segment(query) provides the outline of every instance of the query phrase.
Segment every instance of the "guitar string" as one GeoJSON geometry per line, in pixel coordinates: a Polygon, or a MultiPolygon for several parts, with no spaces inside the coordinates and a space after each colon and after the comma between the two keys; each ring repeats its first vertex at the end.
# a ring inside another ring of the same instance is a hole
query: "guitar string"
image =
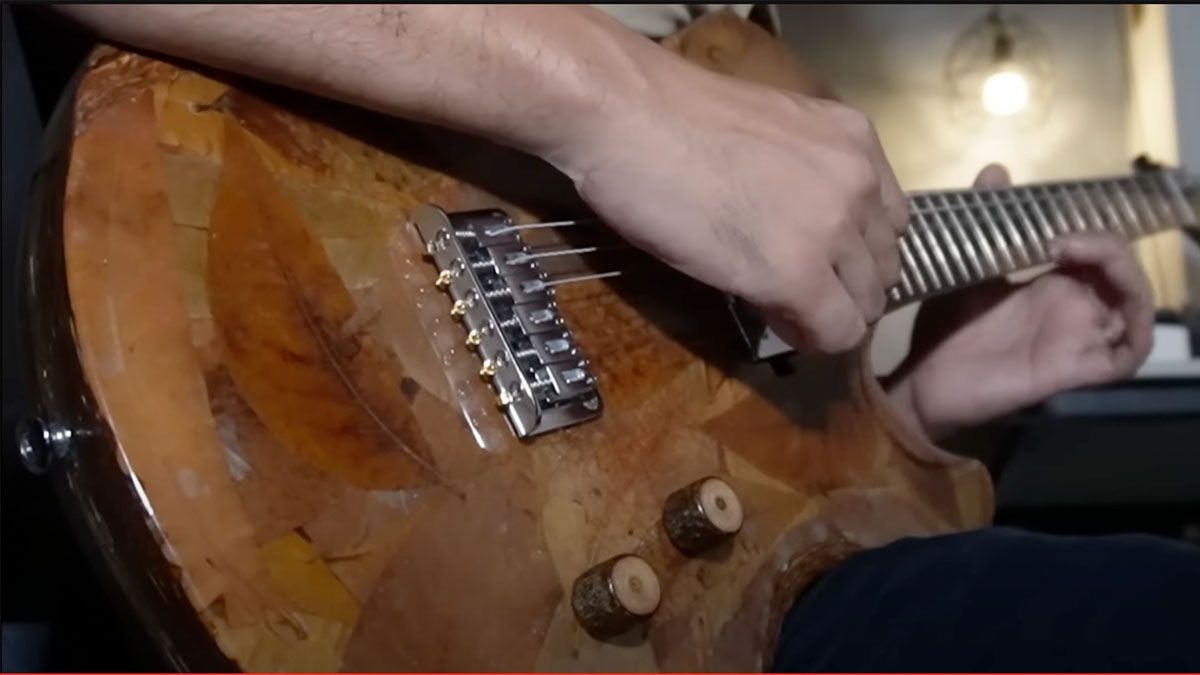
{"type": "MultiPolygon", "coordinates": [[[[952,218],[962,213],[977,236],[986,238],[989,225],[994,225],[995,209],[1025,208],[1036,212],[1048,230],[1046,240],[1073,230],[1105,230],[1125,234],[1121,221],[1092,207],[1097,191],[1106,199],[1128,199],[1130,192],[1114,179],[1106,183],[1099,181],[1027,185],[1008,188],[909,193],[910,223],[904,235],[915,236],[914,224],[930,222],[927,216],[952,218]],[[1092,214],[1085,218],[1078,217],[1080,200],[1085,198],[1092,214]],[[959,196],[955,205],[946,196],[959,196]],[[929,206],[937,198],[943,206],[929,206]],[[974,203],[969,202],[962,196],[974,196],[974,203]],[[992,197],[989,204],[983,201],[982,196],[992,197]],[[918,206],[923,198],[927,206],[918,206]]],[[[550,273],[537,281],[545,291],[576,283],[623,278],[623,282],[644,274],[671,283],[687,279],[673,269],[623,241],[609,229],[614,241],[579,246],[575,241],[528,246],[509,260],[512,265],[543,259],[583,262],[585,269],[550,273]],[[631,253],[644,259],[642,264],[627,264],[618,269],[597,271],[586,267],[585,257],[601,255],[620,256],[631,253]]],[[[618,291],[624,303],[666,303],[676,312],[689,312],[689,318],[695,319],[697,310],[728,319],[729,300],[710,287],[699,288],[707,292],[705,301],[695,301],[695,286],[687,291],[689,300],[667,297],[658,283],[627,283],[618,291]]],[[[744,343],[742,329],[731,320],[713,321],[672,321],[672,332],[689,350],[716,344],[744,343]]],[[[1178,188],[1160,176],[1151,176],[1151,186],[1136,182],[1133,197],[1156,204],[1170,217],[1130,223],[1137,229],[1152,232],[1189,221],[1187,209],[1181,219],[1170,198],[1178,188]]],[[[605,225],[599,218],[520,224],[484,231],[489,236],[540,230],[557,230],[605,225]]],[[[581,304],[594,302],[595,294],[556,296],[555,303],[568,312],[581,304]]],[[[974,282],[966,280],[926,293],[908,293],[898,298],[887,288],[890,300],[914,301],[974,282]]],[[[1018,243],[1000,237],[994,244],[1014,250],[1018,243]]],[[[1024,267],[1019,265],[1000,276],[1024,267]]]]}
{"type": "MultiPolygon", "coordinates": [[[[1072,209],[1080,198],[1091,200],[1099,189],[1110,199],[1115,196],[1111,185],[1067,183],[984,190],[960,191],[956,194],[976,195],[975,205],[961,199],[954,206],[943,196],[950,193],[916,193],[909,196],[911,220],[907,234],[913,235],[913,223],[922,222],[925,215],[939,216],[965,212],[981,236],[994,208],[1045,207],[1060,229],[1068,229],[1069,219],[1062,206],[1072,209]],[[918,206],[920,199],[931,201],[933,197],[942,197],[943,207],[918,206]],[[991,204],[983,202],[980,193],[990,193],[991,204]],[[1039,197],[1032,192],[1038,188],[1049,197],[1039,197]],[[1060,190],[1056,196],[1049,191],[1056,187],[1060,190]]],[[[573,246],[559,242],[553,244],[529,246],[515,260],[525,262],[545,258],[584,261],[585,257],[599,254],[620,255],[628,253],[644,257],[649,264],[624,266],[620,269],[596,271],[590,268],[548,274],[538,282],[546,289],[582,282],[618,278],[647,272],[662,279],[679,279],[679,273],[664,264],[645,257],[645,252],[618,239],[603,245],[573,246]]],[[[705,301],[698,303],[693,299],[672,303],[654,283],[637,284],[627,284],[620,294],[626,302],[669,302],[672,309],[679,311],[694,311],[700,309],[724,316],[729,310],[728,302],[714,291],[705,301]],[[650,289],[643,291],[632,291],[633,287],[650,289]]],[[[729,320],[697,326],[687,323],[675,329],[677,334],[691,346],[742,339],[740,329],[729,320]]],[[[557,230],[574,227],[604,225],[599,219],[587,218],[515,225],[486,231],[490,235],[531,230],[557,230]]],[[[1095,210],[1093,217],[1086,219],[1094,229],[1114,230],[1118,223],[1111,221],[1095,210]]],[[[556,303],[565,309],[590,300],[588,296],[557,296],[556,303]]],[[[1164,190],[1141,186],[1136,197],[1158,200],[1165,198],[1164,190]]],[[[927,294],[911,293],[896,299],[888,288],[890,299],[919,300],[927,294]]],[[[962,281],[930,292],[939,293],[971,282],[962,281]]],[[[1012,249],[1016,243],[1001,240],[996,243],[1012,249]]],[[[1168,207],[1166,212],[1174,217],[1176,212],[1168,207]]],[[[1154,230],[1159,223],[1148,223],[1154,230]]]]}
{"type": "MultiPolygon", "coordinates": [[[[971,204],[964,201],[956,205],[946,203],[942,206],[920,207],[914,203],[919,199],[927,199],[948,193],[921,193],[910,197],[910,214],[912,218],[905,234],[914,234],[913,225],[927,215],[939,216],[965,212],[968,218],[976,221],[992,217],[988,212],[991,207],[1018,207],[1023,206],[1042,207],[1052,214],[1053,220],[1060,225],[1068,220],[1061,205],[1088,195],[1088,187],[1104,189],[1104,185],[1061,184],[1064,189],[1058,198],[1033,196],[1031,190],[1035,188],[1048,189],[1060,184],[1041,184],[1034,186],[1022,186],[1018,188],[984,189],[962,192],[975,194],[986,193],[993,197],[990,204],[983,203],[971,204]],[[996,198],[1001,194],[1012,195],[1007,199],[996,198]],[[1030,196],[1020,196],[1023,191],[1028,192],[1030,196]]],[[[504,261],[508,264],[519,264],[549,257],[582,257],[593,254],[640,249],[624,243],[570,247],[560,243],[545,245],[527,246],[524,251],[513,253],[504,261]]],[[[515,225],[486,231],[491,236],[512,232],[540,229],[559,229],[584,225],[603,225],[599,219],[589,218],[515,225]]],[[[542,281],[547,287],[582,281],[622,276],[623,268],[557,279],[550,277],[542,281]]],[[[1104,229],[1115,231],[1113,223],[1099,222],[1102,218],[1092,218],[1095,225],[1091,230],[1104,229]]],[[[1161,195],[1151,193],[1149,189],[1140,189],[1135,194],[1141,198],[1164,199],[1161,195]]],[[[1175,224],[1177,220],[1173,219],[1170,223],[1145,223],[1153,232],[1175,224]]],[[[1110,190],[1106,196],[1125,198],[1125,190],[1110,190]]],[[[1015,249],[1019,243],[1000,242],[1010,249],[1015,249]]],[[[1034,266],[1038,263],[1031,259],[1028,265],[1018,265],[1017,268],[1034,266]]],[[[1115,225],[1120,226],[1119,218],[1115,225]]]]}

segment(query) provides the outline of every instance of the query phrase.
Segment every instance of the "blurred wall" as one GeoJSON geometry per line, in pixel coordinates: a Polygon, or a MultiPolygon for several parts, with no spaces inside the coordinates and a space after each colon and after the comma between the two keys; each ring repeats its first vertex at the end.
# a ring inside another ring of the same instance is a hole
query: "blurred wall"
{"type": "Polygon", "coordinates": [[[1044,124],[1023,130],[1007,118],[993,118],[981,129],[967,129],[952,120],[943,71],[953,44],[960,34],[988,11],[988,5],[788,5],[780,7],[784,38],[811,67],[830,80],[844,100],[864,110],[875,120],[881,139],[905,189],[942,188],[968,184],[980,167],[993,160],[1008,164],[1017,181],[1077,177],[1083,174],[1124,170],[1128,165],[1127,81],[1125,59],[1123,7],[1119,5],[1007,5],[1003,11],[1026,18],[1043,34],[1051,49],[1055,93],[1044,124]]]}
{"type": "MultiPolygon", "coordinates": [[[[1167,6],[1172,68],[1174,75],[1175,109],[1179,139],[1179,151],[1181,164],[1190,169],[1193,175],[1200,177],[1200,5],[1190,4],[1180,4],[1167,6]]],[[[1200,307],[1200,246],[1192,244],[1187,248],[1188,271],[1188,304],[1194,308],[1200,307]]]]}
{"type": "MultiPolygon", "coordinates": [[[[1129,11],[1125,5],[1003,5],[1003,12],[1024,18],[1038,30],[1048,45],[1053,72],[1053,92],[1040,125],[1022,125],[1009,118],[991,118],[974,127],[954,121],[945,70],[954,42],[989,10],[989,5],[965,4],[915,5],[818,4],[780,6],[783,38],[817,74],[827,79],[845,101],[870,114],[903,188],[911,190],[967,186],[980,168],[991,161],[1007,164],[1017,182],[1073,178],[1124,172],[1148,133],[1174,143],[1176,116],[1185,145],[1200,151],[1200,45],[1195,6],[1148,7],[1150,27],[1139,35],[1149,58],[1132,54],[1129,11]],[[1183,62],[1196,64],[1188,73],[1190,90],[1171,101],[1172,70],[1179,74],[1183,62]],[[1138,86],[1153,93],[1141,108],[1131,102],[1131,88],[1138,86]],[[1168,12],[1173,43],[1166,42],[1168,12]]],[[[907,354],[914,306],[887,317],[878,326],[872,352],[878,373],[888,372],[907,354]]],[[[1176,298],[1182,266],[1177,239],[1143,247],[1153,282],[1176,298]]],[[[1173,149],[1154,154],[1166,161],[1176,161],[1173,149]]]]}
{"type": "Polygon", "coordinates": [[[1177,127],[1179,137],[1180,157],[1183,165],[1189,167],[1193,173],[1200,172],[1200,5],[1190,4],[1176,4],[1167,7],[1171,57],[1173,70],[1177,127]]]}

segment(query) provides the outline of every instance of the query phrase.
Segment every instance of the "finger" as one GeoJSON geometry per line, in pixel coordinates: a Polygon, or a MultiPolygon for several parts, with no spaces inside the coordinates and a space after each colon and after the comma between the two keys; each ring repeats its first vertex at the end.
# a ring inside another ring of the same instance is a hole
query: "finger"
{"type": "Polygon", "coordinates": [[[767,312],[769,326],[783,339],[797,349],[809,349],[828,354],[838,353],[850,350],[861,343],[867,332],[867,327],[859,308],[831,267],[826,267],[825,272],[815,283],[786,297],[781,297],[770,303],[774,309],[767,312]]]}
{"type": "Polygon", "coordinates": [[[974,182],[974,187],[990,189],[995,189],[1007,187],[1011,185],[1011,178],[1007,169],[1003,165],[994,163],[984,167],[977,176],[974,182]]]}
{"type": "Polygon", "coordinates": [[[1060,388],[1069,389],[1106,384],[1121,376],[1122,372],[1119,356],[1115,350],[1104,345],[1097,344],[1090,347],[1075,357],[1068,373],[1063,376],[1060,388]]]}
{"type": "Polygon", "coordinates": [[[886,290],[900,282],[901,260],[897,237],[889,227],[869,227],[863,234],[866,246],[875,263],[877,273],[886,290]]]}
{"type": "Polygon", "coordinates": [[[864,151],[873,179],[872,194],[867,195],[871,213],[867,214],[871,225],[876,224],[875,216],[880,217],[895,233],[900,234],[907,228],[909,216],[909,206],[907,198],[902,191],[894,172],[884,153],[877,131],[869,118],[859,110],[838,104],[825,104],[826,108],[845,131],[849,131],[860,149],[864,151]]]}
{"type": "Polygon", "coordinates": [[[884,220],[897,235],[902,234],[908,227],[910,219],[910,211],[908,199],[902,190],[894,171],[887,159],[875,130],[872,125],[870,129],[871,140],[868,150],[868,157],[876,173],[879,183],[879,198],[884,220]]]}
{"type": "Polygon", "coordinates": [[[834,268],[848,294],[856,304],[864,320],[868,323],[873,323],[881,316],[886,304],[885,286],[879,275],[875,258],[861,236],[850,236],[843,244],[843,249],[834,264],[834,268]]]}
{"type": "Polygon", "coordinates": [[[1123,315],[1118,312],[1106,312],[1100,328],[1100,338],[1103,344],[1110,347],[1117,346],[1124,340],[1128,325],[1123,315]]]}
{"type": "Polygon", "coordinates": [[[1143,271],[1126,242],[1121,238],[1109,233],[1079,233],[1065,236],[1051,243],[1051,249],[1057,261],[1067,266],[1090,268],[1099,273],[1105,282],[1104,287],[1097,290],[1104,302],[1120,312],[1125,327],[1123,343],[1125,348],[1119,350],[1122,370],[1131,372],[1144,360],[1152,345],[1153,317],[1153,303],[1149,284],[1143,271]]]}

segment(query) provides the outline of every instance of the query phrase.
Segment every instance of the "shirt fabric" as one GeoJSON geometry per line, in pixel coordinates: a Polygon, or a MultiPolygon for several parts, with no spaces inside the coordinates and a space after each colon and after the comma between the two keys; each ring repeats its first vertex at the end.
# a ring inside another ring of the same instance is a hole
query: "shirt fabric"
{"type": "MultiPolygon", "coordinates": [[[[749,18],[756,5],[751,4],[598,4],[592,6],[613,17],[633,30],[652,38],[659,39],[677,32],[696,19],[705,14],[728,10],[745,19],[749,18]]],[[[773,33],[779,35],[779,23],[776,7],[772,4],[761,5],[767,13],[767,21],[773,33]]]]}
{"type": "Polygon", "coordinates": [[[781,630],[774,666],[776,672],[1030,672],[1164,672],[1199,672],[1200,662],[1200,548],[1166,539],[1141,535],[1089,537],[1053,536],[997,527],[961,534],[907,540],[856,555],[829,572],[796,601],[781,630]]]}

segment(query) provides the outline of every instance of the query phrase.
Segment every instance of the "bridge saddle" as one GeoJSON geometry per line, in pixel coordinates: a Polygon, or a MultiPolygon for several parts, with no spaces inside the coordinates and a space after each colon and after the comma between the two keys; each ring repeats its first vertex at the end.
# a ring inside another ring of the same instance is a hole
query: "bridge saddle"
{"type": "Polygon", "coordinates": [[[436,284],[451,297],[451,312],[467,329],[466,344],[477,352],[481,360],[480,375],[489,380],[517,437],[525,438],[600,417],[603,407],[595,378],[558,311],[554,291],[536,262],[521,254],[529,253],[509,215],[499,209],[448,213],[434,206],[423,206],[414,213],[413,221],[439,273],[436,284]]]}

